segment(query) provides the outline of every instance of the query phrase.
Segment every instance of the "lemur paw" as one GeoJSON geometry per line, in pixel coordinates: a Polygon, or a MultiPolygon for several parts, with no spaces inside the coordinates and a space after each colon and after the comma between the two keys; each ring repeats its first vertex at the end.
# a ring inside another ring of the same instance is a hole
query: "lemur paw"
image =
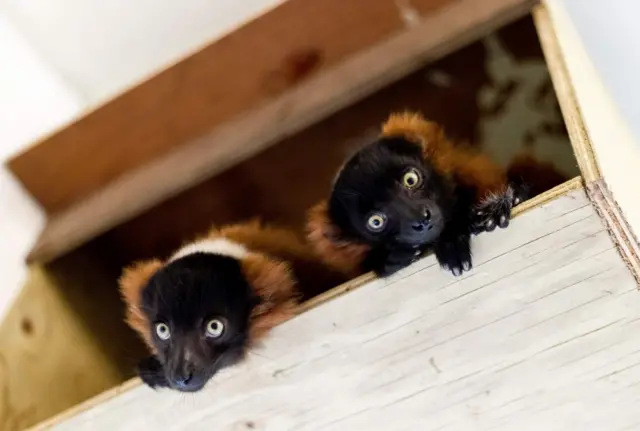
{"type": "Polygon", "coordinates": [[[505,228],[509,225],[512,208],[522,202],[524,198],[523,194],[516,191],[512,186],[508,186],[504,193],[492,195],[487,198],[481,203],[473,209],[472,218],[472,232],[476,234],[483,232],[492,232],[496,227],[505,228]]]}
{"type": "Polygon", "coordinates": [[[137,367],[138,374],[143,382],[153,389],[169,386],[162,368],[162,366],[155,356],[151,356],[141,360],[137,367]]]}
{"type": "Polygon", "coordinates": [[[409,248],[405,249],[395,250],[388,254],[381,267],[374,270],[379,277],[386,277],[408,266],[420,258],[422,254],[421,250],[417,248],[409,248]]]}
{"type": "Polygon", "coordinates": [[[449,270],[453,273],[454,276],[460,276],[465,271],[471,270],[472,266],[472,260],[469,235],[462,235],[455,238],[446,240],[446,239],[441,240],[435,245],[434,249],[436,257],[442,268],[449,270]]]}

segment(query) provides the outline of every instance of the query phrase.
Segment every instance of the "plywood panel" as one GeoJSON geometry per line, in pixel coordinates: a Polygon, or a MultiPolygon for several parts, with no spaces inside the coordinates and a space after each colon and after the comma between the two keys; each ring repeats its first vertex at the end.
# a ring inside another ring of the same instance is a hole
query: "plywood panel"
{"type": "Polygon", "coordinates": [[[280,326],[264,346],[244,365],[220,374],[205,391],[188,399],[169,391],[154,392],[139,385],[66,421],[47,425],[56,430],[111,430],[198,429],[327,430],[361,429],[378,430],[564,430],[569,429],[622,431],[640,424],[640,413],[634,407],[640,397],[638,341],[640,330],[640,298],[635,282],[619,258],[606,231],[581,189],[519,216],[510,229],[478,237],[474,245],[476,269],[459,280],[438,268],[433,258],[426,258],[387,280],[377,280],[307,312],[280,326]]]}
{"type": "Polygon", "coordinates": [[[135,360],[145,351],[134,334],[124,325],[122,309],[115,286],[115,277],[104,272],[85,249],[82,254],[76,253],[47,267],[31,266],[28,280],[0,327],[0,431],[21,430],[72,406],[131,377],[135,360]]]}
{"type": "Polygon", "coordinates": [[[584,49],[562,4],[555,2],[547,2],[535,8],[533,14],[552,78],[560,97],[577,161],[583,176],[588,185],[587,190],[614,237],[621,255],[637,279],[640,280],[640,249],[637,233],[640,210],[636,196],[638,179],[629,175],[640,162],[640,154],[637,143],[631,135],[628,127],[620,116],[584,49]]]}
{"type": "Polygon", "coordinates": [[[563,114],[571,139],[578,165],[586,182],[596,181],[601,178],[601,172],[594,154],[586,125],[585,125],[581,107],[578,102],[573,80],[568,70],[564,54],[560,47],[557,35],[558,28],[551,20],[548,7],[537,7],[533,14],[540,39],[550,71],[555,89],[558,95],[563,114]]]}

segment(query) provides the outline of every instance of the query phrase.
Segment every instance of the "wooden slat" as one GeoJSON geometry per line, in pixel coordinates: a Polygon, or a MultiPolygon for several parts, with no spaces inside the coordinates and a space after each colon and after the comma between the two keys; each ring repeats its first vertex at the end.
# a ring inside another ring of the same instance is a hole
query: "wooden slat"
{"type": "Polygon", "coordinates": [[[619,253],[638,283],[640,284],[640,246],[636,237],[623,212],[616,201],[604,180],[592,181],[587,186],[587,191],[589,196],[593,203],[596,210],[606,224],[619,253]]]}
{"type": "Polygon", "coordinates": [[[37,428],[60,430],[154,430],[171,424],[171,429],[376,430],[548,430],[619,431],[635,428],[640,421],[640,412],[634,407],[640,397],[640,357],[637,346],[640,339],[640,298],[633,279],[619,258],[606,231],[581,189],[518,217],[509,229],[480,236],[475,243],[476,268],[459,280],[439,268],[433,258],[424,259],[387,280],[377,280],[310,311],[280,326],[264,346],[243,365],[221,373],[204,392],[188,399],[171,391],[154,392],[139,385],[67,420],[37,428]]]}
{"type": "Polygon", "coordinates": [[[580,107],[577,100],[575,91],[554,26],[546,6],[538,6],[533,10],[533,15],[540,41],[562,112],[572,144],[577,161],[583,177],[588,182],[595,181],[601,178],[601,171],[595,156],[593,149],[580,107]]]}
{"type": "Polygon", "coordinates": [[[570,135],[575,155],[590,196],[598,212],[606,223],[620,253],[636,280],[640,281],[640,248],[635,231],[628,221],[635,221],[633,216],[640,213],[636,195],[637,188],[629,175],[640,160],[636,143],[628,132],[628,128],[605,93],[593,66],[575,35],[571,33],[571,24],[561,5],[544,3],[533,10],[534,20],[570,135]],[[594,137],[600,137],[600,146],[595,145],[594,137]],[[584,117],[584,108],[591,116],[584,117]],[[603,160],[607,169],[600,167],[603,160]],[[562,45],[559,37],[564,36],[562,45]],[[587,127],[586,120],[591,119],[587,127]]]}
{"type": "MultiPolygon", "coordinates": [[[[533,2],[528,0],[451,0],[446,7],[436,7],[432,0],[423,0],[410,3],[416,10],[421,11],[421,19],[409,25],[403,22],[383,40],[367,40],[367,48],[346,58],[346,53],[331,64],[312,76],[235,119],[227,121],[220,120],[212,131],[166,155],[118,177],[103,188],[61,212],[54,214],[30,258],[47,260],[71,249],[86,240],[150,208],[160,202],[247,158],[283,137],[295,132],[372,92],[423,64],[427,60],[439,57],[485,32],[526,12],[533,2]]],[[[68,181],[46,173],[53,170],[62,175],[53,153],[32,158],[43,163],[24,163],[21,169],[16,169],[27,157],[14,159],[10,165],[35,195],[40,196],[34,184],[42,184],[42,190],[70,190],[77,187],[93,190],[105,182],[95,183],[96,178],[112,180],[113,176],[94,166],[94,162],[112,167],[127,159],[129,154],[142,154],[141,142],[156,142],[157,136],[145,131],[148,138],[141,139],[142,128],[157,127],[162,140],[175,139],[175,144],[187,142],[187,128],[192,137],[201,135],[212,127],[211,96],[206,85],[194,84],[198,87],[185,100],[200,100],[177,111],[177,98],[184,90],[166,93],[174,96],[154,96],[156,103],[130,103],[117,109],[133,132],[123,124],[113,125],[108,145],[94,129],[100,129],[102,109],[50,139],[66,148],[78,163],[64,164],[70,176],[76,168],[85,171],[86,179],[76,176],[68,187],[60,185],[68,181]],[[160,107],[173,117],[165,118],[158,113],[148,115],[145,122],[132,113],[140,109],[152,112],[160,107]],[[194,127],[206,115],[209,120],[206,127],[194,127]],[[85,129],[93,134],[89,140],[82,134],[85,129]],[[102,142],[99,148],[93,146],[93,142],[102,142]],[[71,133],[77,137],[61,139],[71,133]],[[123,139],[132,135],[135,142],[123,139]],[[208,95],[206,101],[201,101],[202,94],[208,95]],[[179,129],[175,122],[183,122],[179,129]]],[[[111,103],[117,104],[138,94],[152,93],[145,84],[141,87],[111,103]]],[[[323,13],[345,15],[338,5],[352,3],[330,0],[327,4],[337,5],[323,13]]],[[[50,210],[69,205],[57,198],[49,203],[41,199],[50,210]]],[[[35,155],[54,145],[47,141],[32,149],[35,155]]],[[[394,2],[394,7],[380,12],[381,17],[390,14],[400,19],[394,2]]],[[[322,20],[323,7],[314,11],[314,19],[322,20]]],[[[233,80],[227,80],[222,84],[225,90],[234,87],[233,80]]],[[[110,104],[102,108],[118,119],[110,104]]],[[[260,30],[262,39],[273,31],[267,28],[260,30]]],[[[365,23],[371,26],[372,13],[367,11],[365,23]]],[[[216,63],[204,62],[211,66],[225,63],[218,56],[216,63]]],[[[335,34],[357,31],[356,27],[347,31],[331,31],[335,34]]],[[[74,192],[72,201],[85,194],[74,192]]],[[[172,76],[171,70],[149,82],[168,75],[172,76]]],[[[291,41],[300,40],[285,32],[291,41]]],[[[242,33],[229,35],[233,41],[242,33]]],[[[245,109],[257,103],[246,103],[245,109]]],[[[207,76],[218,76],[212,71],[207,76]]]]}

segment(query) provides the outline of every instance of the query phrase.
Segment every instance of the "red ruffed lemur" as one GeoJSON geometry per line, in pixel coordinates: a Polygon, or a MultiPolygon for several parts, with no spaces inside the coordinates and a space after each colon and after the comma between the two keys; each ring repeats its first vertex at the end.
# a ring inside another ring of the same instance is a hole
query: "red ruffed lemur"
{"type": "Polygon", "coordinates": [[[516,191],[509,183],[505,171],[483,154],[469,146],[455,144],[448,139],[440,126],[414,113],[392,114],[383,125],[381,136],[374,142],[357,151],[343,166],[335,179],[329,198],[310,210],[307,228],[309,241],[326,262],[349,276],[372,270],[380,276],[386,276],[408,265],[428,250],[433,250],[440,265],[458,275],[472,267],[470,236],[485,231],[492,231],[498,226],[504,228],[509,224],[511,208],[525,198],[522,190],[516,191]]]}
{"type": "Polygon", "coordinates": [[[207,236],[185,245],[166,260],[151,260],[138,262],[125,269],[119,280],[121,294],[126,304],[126,321],[141,336],[152,352],[151,356],[142,360],[138,367],[138,372],[142,380],[151,387],[168,387],[180,391],[191,392],[201,390],[217,371],[241,361],[251,347],[276,325],[293,316],[299,300],[314,296],[344,281],[344,276],[324,265],[307,245],[287,230],[263,226],[255,221],[212,230],[207,236]]]}

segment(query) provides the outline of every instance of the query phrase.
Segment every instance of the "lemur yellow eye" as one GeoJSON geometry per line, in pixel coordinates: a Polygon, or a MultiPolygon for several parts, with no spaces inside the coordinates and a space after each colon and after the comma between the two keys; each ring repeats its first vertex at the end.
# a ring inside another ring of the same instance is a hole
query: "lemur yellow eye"
{"type": "Polygon", "coordinates": [[[223,322],[218,319],[212,319],[207,322],[206,329],[206,336],[213,338],[219,338],[224,332],[225,327],[223,322]]]}
{"type": "Polygon", "coordinates": [[[163,323],[157,323],[155,327],[157,336],[162,340],[168,340],[171,336],[169,327],[167,324],[163,323]]]}
{"type": "Polygon", "coordinates": [[[411,169],[404,174],[403,179],[403,184],[406,188],[411,189],[412,189],[419,185],[421,179],[420,175],[415,169],[411,169]]]}
{"type": "Polygon", "coordinates": [[[382,214],[378,213],[370,216],[367,221],[367,227],[370,231],[377,232],[383,230],[386,223],[386,217],[382,214]]]}

